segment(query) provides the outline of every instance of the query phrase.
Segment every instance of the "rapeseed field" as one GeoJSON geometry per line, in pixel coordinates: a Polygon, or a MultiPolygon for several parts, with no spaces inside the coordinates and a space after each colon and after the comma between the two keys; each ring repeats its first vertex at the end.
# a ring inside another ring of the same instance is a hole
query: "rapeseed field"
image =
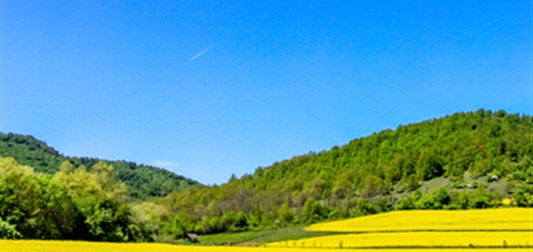
{"type": "Polygon", "coordinates": [[[483,247],[482,251],[495,252],[531,252],[533,244],[533,208],[504,208],[500,209],[445,211],[441,210],[407,211],[399,211],[313,225],[306,229],[310,231],[346,232],[342,234],[309,238],[293,241],[285,241],[269,243],[262,247],[188,246],[148,243],[118,243],[28,240],[0,240],[0,252],[68,252],[73,251],[86,252],[91,251],[114,252],[186,251],[197,252],[261,252],[265,251],[284,252],[329,252],[352,248],[367,248],[364,252],[396,252],[421,251],[417,246],[426,251],[436,251],[455,252],[472,251],[471,247],[483,247]]]}
{"type": "MultiPolygon", "coordinates": [[[[280,248],[258,247],[220,247],[198,246],[182,246],[162,244],[134,243],[116,243],[94,242],[55,241],[16,240],[0,240],[0,251],[3,252],[97,252],[163,252],[234,252],[265,252],[269,251],[278,252],[338,252],[340,249],[298,248],[280,248]]],[[[484,252],[530,252],[531,248],[512,248],[508,249],[498,248],[483,249],[484,252]]],[[[364,252],[408,252],[413,251],[413,249],[365,249],[364,252]]],[[[424,251],[455,252],[465,252],[472,251],[472,249],[424,249],[424,251]]]]}
{"type": "Polygon", "coordinates": [[[467,247],[472,246],[476,247],[519,246],[525,247],[533,245],[533,232],[510,232],[485,231],[481,232],[403,232],[350,234],[325,236],[304,239],[293,241],[276,242],[267,244],[270,247],[299,247],[338,248],[391,247],[467,247]]]}
{"type": "Polygon", "coordinates": [[[307,228],[308,231],[318,231],[347,232],[351,233],[358,232],[410,231],[486,231],[490,230],[495,231],[529,231],[533,230],[533,208],[501,208],[499,209],[463,210],[421,210],[397,211],[360,217],[346,220],[323,223],[312,225],[307,228]]]}

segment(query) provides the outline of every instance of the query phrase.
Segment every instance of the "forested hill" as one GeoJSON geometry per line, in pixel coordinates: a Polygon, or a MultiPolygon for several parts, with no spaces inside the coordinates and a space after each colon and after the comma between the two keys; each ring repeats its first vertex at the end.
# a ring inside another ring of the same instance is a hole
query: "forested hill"
{"type": "Polygon", "coordinates": [[[0,238],[51,239],[73,239],[107,241],[146,241],[173,242],[191,232],[205,234],[276,228],[291,225],[302,225],[327,220],[334,220],[400,209],[464,209],[509,206],[533,206],[533,116],[479,110],[475,112],[460,113],[379,132],[318,153],[310,153],[279,162],[238,178],[232,177],[229,182],[219,186],[205,186],[162,169],[121,161],[109,162],[91,158],[68,158],[33,137],[14,134],[1,134],[0,149],[0,226],[0,238]],[[148,200],[128,201],[124,194],[125,190],[132,196],[141,199],[159,195],[148,200]],[[33,171],[54,175],[44,176],[33,171]]]}
{"type": "Polygon", "coordinates": [[[387,130],[354,140],[342,146],[335,146],[331,150],[297,156],[265,168],[258,167],[254,173],[235,178],[220,186],[197,188],[173,193],[158,202],[171,208],[175,212],[182,212],[180,223],[192,223],[190,227],[207,232],[218,232],[230,229],[309,223],[329,219],[337,219],[395,209],[478,208],[498,206],[503,198],[515,198],[517,205],[533,205],[533,161],[533,117],[524,115],[509,114],[504,111],[491,112],[482,109],[475,112],[457,113],[440,118],[402,126],[394,130],[387,130]]]}
{"type": "MultiPolygon", "coordinates": [[[[76,167],[83,165],[89,169],[101,160],[96,158],[72,157],[64,156],[44,142],[37,139],[32,136],[9,133],[7,134],[0,132],[0,157],[13,157],[18,163],[32,167],[37,172],[48,174],[53,174],[57,172],[62,162],[68,160],[76,167]]],[[[144,199],[156,196],[165,196],[173,191],[182,190],[191,186],[196,186],[201,185],[197,182],[163,169],[156,167],[144,165],[140,165],[133,162],[121,161],[104,161],[112,166],[118,172],[120,180],[126,184],[129,196],[140,199],[144,199]]]]}

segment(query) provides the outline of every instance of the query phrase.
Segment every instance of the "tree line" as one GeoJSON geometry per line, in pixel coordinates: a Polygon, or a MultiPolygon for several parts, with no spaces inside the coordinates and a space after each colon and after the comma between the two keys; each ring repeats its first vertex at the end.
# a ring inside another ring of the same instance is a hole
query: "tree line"
{"type": "Polygon", "coordinates": [[[143,227],[133,221],[129,207],[124,201],[126,188],[125,184],[119,180],[118,176],[111,166],[102,161],[95,164],[89,172],[84,166],[76,168],[68,161],[64,161],[60,166],[60,170],[52,176],[47,174],[35,173],[31,167],[18,164],[13,157],[0,157],[0,171],[2,175],[0,179],[0,236],[4,238],[49,239],[102,241],[148,241],[150,237],[143,227]]]}
{"type": "Polygon", "coordinates": [[[343,146],[334,146],[330,151],[313,152],[276,163],[268,167],[258,167],[253,174],[246,174],[239,178],[232,177],[228,182],[219,186],[192,188],[172,193],[156,202],[169,208],[176,215],[173,223],[187,232],[212,233],[308,224],[320,221],[333,220],[399,209],[462,209],[496,207],[502,205],[502,198],[513,198],[514,206],[533,206],[533,118],[527,115],[509,114],[504,111],[490,111],[481,109],[475,112],[457,113],[445,117],[399,127],[394,130],[385,130],[363,138],[355,139],[343,146]],[[428,188],[422,186],[437,178],[445,178],[445,185],[428,188]],[[483,179],[468,186],[467,179],[483,179]]]}
{"type": "Polygon", "coordinates": [[[113,166],[121,181],[127,185],[127,189],[126,194],[135,199],[144,200],[153,197],[167,196],[170,192],[184,189],[193,186],[202,186],[197,182],[166,170],[156,167],[125,161],[111,161],[94,158],[64,156],[54,149],[50,147],[44,142],[37,139],[31,136],[9,133],[5,134],[0,132],[0,156],[5,157],[13,157],[20,164],[32,167],[37,172],[52,175],[58,171],[60,166],[64,161],[68,161],[77,167],[82,165],[89,169],[99,162],[104,161],[113,166]]]}
{"type": "Polygon", "coordinates": [[[385,130],[363,138],[355,139],[343,146],[335,146],[329,151],[313,152],[276,163],[268,167],[258,167],[253,174],[246,174],[239,178],[233,177],[224,185],[194,186],[174,191],[163,197],[139,198],[132,200],[131,187],[140,185],[123,179],[113,162],[75,162],[82,159],[63,158],[52,172],[37,172],[15,158],[2,158],[0,185],[0,236],[9,238],[66,239],[113,241],[141,241],[174,242],[190,232],[205,234],[276,228],[292,225],[301,225],[402,209],[464,209],[500,207],[504,198],[512,198],[513,206],[533,206],[533,117],[497,111],[478,110],[474,112],[456,113],[442,118],[401,126],[394,130],[385,130]],[[439,179],[446,183],[436,186],[427,187],[439,179]]]}

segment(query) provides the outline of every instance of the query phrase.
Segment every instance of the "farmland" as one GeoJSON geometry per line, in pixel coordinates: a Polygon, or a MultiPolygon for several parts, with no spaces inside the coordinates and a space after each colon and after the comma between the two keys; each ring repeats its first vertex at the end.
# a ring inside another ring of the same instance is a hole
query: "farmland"
{"type": "MultiPolygon", "coordinates": [[[[228,252],[232,251],[239,252],[264,252],[268,251],[285,252],[319,252],[340,251],[337,249],[289,248],[272,248],[258,247],[254,248],[242,247],[232,247],[184,246],[160,244],[136,243],[120,243],[88,242],[58,241],[16,240],[0,240],[0,251],[5,252],[69,252],[73,251],[82,252],[94,251],[117,252],[142,252],[159,251],[176,252],[180,251],[201,252],[228,252]]],[[[493,252],[525,252],[532,250],[529,248],[512,248],[508,249],[498,248],[489,248],[482,251],[493,252]]],[[[412,249],[368,249],[367,252],[402,252],[413,251],[412,249]]],[[[449,252],[455,252],[472,251],[472,249],[438,249],[438,251],[449,252]]]]}
{"type": "Polygon", "coordinates": [[[531,231],[533,228],[533,208],[501,208],[499,209],[461,210],[448,211],[444,210],[428,210],[396,211],[385,213],[338,221],[315,224],[307,228],[308,231],[319,231],[348,232],[352,233],[357,232],[426,231],[518,231],[531,231]]]}
{"type": "MultiPolygon", "coordinates": [[[[361,217],[341,221],[322,223],[309,226],[305,232],[300,229],[286,229],[279,231],[284,234],[277,235],[264,233],[254,235],[259,237],[263,237],[264,241],[277,238],[282,240],[267,243],[260,247],[212,246],[206,246],[206,240],[202,241],[204,246],[159,244],[155,243],[116,243],[94,242],[55,241],[23,240],[0,240],[0,252],[22,252],[105,251],[109,252],[164,251],[184,251],[201,252],[206,251],[223,252],[228,251],[259,252],[263,251],[296,252],[303,251],[312,252],[319,251],[323,252],[365,248],[365,251],[400,252],[417,250],[422,248],[426,250],[458,252],[480,248],[484,251],[531,251],[533,243],[533,208],[502,208],[500,209],[470,210],[444,211],[400,211],[361,217]],[[292,240],[290,233],[298,234],[304,238],[292,240]],[[309,237],[312,230],[323,236],[309,237]],[[328,236],[328,232],[339,232],[328,236]]],[[[250,232],[240,234],[238,239],[244,241],[260,241],[250,232]]],[[[228,238],[216,236],[218,240],[228,238]]]]}
{"type": "Polygon", "coordinates": [[[532,245],[532,232],[393,232],[391,233],[374,233],[354,234],[336,235],[303,239],[294,241],[289,241],[270,243],[267,246],[274,247],[305,247],[328,248],[393,248],[402,247],[411,248],[422,247],[426,248],[435,247],[439,248],[448,247],[467,247],[471,246],[480,247],[497,247],[501,246],[518,247],[526,247],[532,245]]]}
{"type": "Polygon", "coordinates": [[[343,232],[347,234],[341,234],[287,241],[275,242],[266,245],[272,247],[307,247],[330,248],[452,248],[481,247],[485,248],[492,247],[531,247],[533,243],[533,208],[501,208],[499,209],[465,210],[448,211],[444,210],[408,211],[398,211],[361,217],[340,221],[329,222],[312,225],[306,229],[310,231],[333,232],[343,232]]]}
{"type": "Polygon", "coordinates": [[[497,1],[323,1],[207,1],[62,1],[0,0],[0,29],[8,36],[0,37],[0,252],[21,251],[351,251],[397,251],[533,250],[533,56],[533,21],[533,0],[497,1]]]}
{"type": "MultiPolygon", "coordinates": [[[[152,242],[179,244],[189,232],[199,234],[201,245],[230,244],[260,244],[288,240],[299,240],[328,234],[394,231],[410,231],[499,230],[526,231],[530,229],[529,221],[521,219],[498,223],[492,220],[478,221],[484,217],[475,213],[462,223],[451,221],[464,213],[456,209],[482,209],[504,207],[533,207],[533,164],[532,117],[503,112],[481,111],[461,113],[387,130],[318,152],[313,151],[263,167],[241,177],[232,176],[228,183],[215,186],[196,185],[166,172],[125,161],[118,162],[92,158],[64,156],[43,141],[27,135],[0,132],[0,225],[7,228],[0,238],[126,242],[152,242]],[[350,220],[340,230],[319,232],[322,223],[303,231],[302,226],[366,215],[370,217],[350,220]],[[447,209],[453,211],[436,216],[434,212],[411,212],[418,217],[413,219],[399,210],[421,211],[447,209]],[[385,212],[398,215],[391,224],[385,212]],[[449,220],[440,223],[433,220],[449,220]]],[[[509,210],[501,215],[513,218],[532,215],[526,210],[509,210]]]]}

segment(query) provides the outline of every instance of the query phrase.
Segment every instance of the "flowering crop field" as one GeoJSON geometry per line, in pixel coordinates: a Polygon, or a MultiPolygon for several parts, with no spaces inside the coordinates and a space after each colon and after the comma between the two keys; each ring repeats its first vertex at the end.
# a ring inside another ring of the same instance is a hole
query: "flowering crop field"
{"type": "MultiPolygon", "coordinates": [[[[57,241],[14,240],[0,240],[0,252],[70,252],[74,251],[79,252],[87,252],[91,251],[106,252],[159,252],[163,251],[168,252],[229,252],[233,251],[238,252],[265,252],[269,251],[280,252],[338,252],[340,249],[324,249],[302,248],[274,248],[260,247],[256,248],[244,247],[219,247],[185,246],[158,244],[136,243],[115,243],[93,242],[57,241]]],[[[484,252],[530,252],[531,248],[521,248],[517,249],[511,248],[507,249],[499,248],[493,249],[483,249],[484,252]]],[[[420,249],[365,249],[364,252],[397,252],[420,251],[420,249]]],[[[437,249],[433,250],[429,249],[429,251],[458,252],[465,252],[472,251],[472,249],[437,249]]],[[[423,251],[428,251],[428,249],[424,249],[423,251]]]]}
{"type": "Polygon", "coordinates": [[[347,220],[317,224],[307,227],[308,231],[345,232],[340,234],[301,239],[294,241],[285,241],[269,243],[263,247],[185,246],[150,243],[115,243],[93,242],[55,241],[27,240],[0,240],[0,252],[65,252],[76,251],[83,252],[92,251],[115,252],[185,251],[198,252],[264,252],[268,251],[281,252],[330,252],[337,251],[341,248],[348,250],[352,248],[365,248],[364,252],[441,251],[456,252],[473,251],[469,246],[484,247],[481,251],[498,252],[514,251],[521,252],[532,252],[533,240],[533,208],[505,208],[501,209],[471,210],[398,211],[356,218],[347,220]]]}
{"type": "Polygon", "coordinates": [[[490,232],[485,231],[481,232],[402,232],[380,233],[347,234],[317,237],[290,241],[277,242],[265,244],[270,247],[305,247],[328,248],[341,248],[388,247],[467,247],[471,245],[478,247],[515,246],[522,246],[524,247],[533,245],[533,232],[500,232],[494,231],[490,232]]]}
{"type": "Polygon", "coordinates": [[[317,224],[309,226],[306,230],[313,231],[351,232],[349,233],[364,232],[405,231],[514,231],[529,231],[533,230],[533,208],[501,208],[499,209],[465,210],[424,210],[396,211],[344,220],[317,224]]]}

